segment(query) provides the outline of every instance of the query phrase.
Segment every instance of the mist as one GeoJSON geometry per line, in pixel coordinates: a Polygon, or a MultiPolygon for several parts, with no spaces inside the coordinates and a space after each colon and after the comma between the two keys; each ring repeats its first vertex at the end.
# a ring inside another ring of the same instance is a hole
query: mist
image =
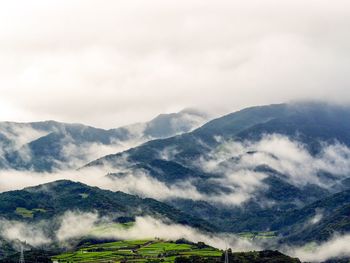
{"type": "Polygon", "coordinates": [[[51,239],[48,235],[46,229],[47,231],[48,226],[47,222],[41,222],[37,224],[30,224],[18,221],[13,221],[2,219],[0,221],[1,225],[0,230],[0,236],[6,240],[12,242],[14,242],[14,246],[16,246],[16,242],[20,242],[30,244],[31,246],[38,247],[47,244],[51,243],[51,239]]]}
{"type": "Polygon", "coordinates": [[[2,220],[3,227],[0,230],[0,235],[7,240],[12,242],[19,241],[35,247],[56,243],[63,247],[70,246],[70,241],[84,237],[93,237],[97,239],[139,240],[159,238],[165,240],[173,240],[184,239],[194,242],[204,242],[209,245],[220,249],[224,249],[228,246],[232,247],[233,251],[247,251],[260,248],[258,244],[255,244],[247,240],[241,239],[232,234],[222,233],[213,234],[211,233],[206,233],[191,227],[173,223],[166,218],[158,219],[149,216],[141,217],[136,217],[135,222],[131,227],[126,228],[121,226],[117,227],[109,218],[101,217],[96,212],[92,212],[67,211],[66,213],[50,222],[48,221],[43,221],[36,223],[26,223],[14,221],[2,220]],[[51,229],[54,224],[58,225],[58,229],[51,229]]]}
{"type": "MultiPolygon", "coordinates": [[[[249,141],[241,142],[222,142],[218,148],[204,155],[195,163],[203,171],[217,175],[206,180],[217,185],[230,189],[230,194],[226,191],[211,193],[202,193],[196,186],[196,178],[176,181],[170,184],[159,180],[149,175],[147,171],[133,167],[133,163],[129,163],[126,156],[111,166],[105,165],[101,167],[90,167],[78,170],[59,170],[49,173],[38,173],[30,171],[0,170],[0,192],[15,190],[63,179],[81,182],[93,186],[114,191],[121,191],[143,197],[148,197],[163,201],[176,198],[186,197],[193,200],[202,200],[211,203],[216,203],[239,206],[255,197],[258,190],[268,189],[263,180],[268,177],[268,173],[253,170],[258,166],[267,165],[283,175],[283,179],[298,187],[302,187],[308,184],[315,184],[323,188],[327,189],[335,183],[348,177],[350,170],[350,149],[340,143],[330,144],[325,144],[319,154],[315,156],[311,155],[302,143],[292,140],[285,136],[276,134],[263,137],[260,141],[254,142],[249,141]],[[335,177],[331,182],[319,176],[320,172],[331,172],[335,177]],[[113,176],[116,172],[123,175],[113,176]]],[[[159,155],[166,160],[171,160],[177,149],[168,149],[159,155]]]]}
{"type": "MultiPolygon", "coordinates": [[[[0,236],[6,240],[12,242],[15,248],[18,242],[26,243],[31,246],[36,247],[49,246],[55,243],[62,247],[70,247],[72,241],[84,237],[93,237],[97,239],[136,240],[159,238],[165,240],[170,240],[185,239],[192,242],[204,242],[209,245],[221,249],[225,249],[229,246],[235,252],[258,250],[269,248],[269,244],[240,238],[233,234],[223,233],[206,233],[191,227],[173,223],[165,218],[161,219],[148,216],[140,217],[135,217],[135,223],[131,226],[126,228],[121,226],[117,227],[108,217],[102,217],[93,211],[89,212],[72,211],[68,211],[52,221],[42,221],[35,223],[27,223],[1,219],[0,236]],[[52,225],[58,226],[52,229],[52,225]]],[[[299,247],[291,247],[285,246],[279,247],[284,253],[308,262],[319,262],[338,257],[346,257],[350,256],[350,249],[348,245],[350,241],[350,235],[336,235],[328,241],[320,243],[314,243],[299,247]]]]}
{"type": "Polygon", "coordinates": [[[286,248],[285,251],[288,254],[299,258],[304,261],[311,262],[321,262],[334,258],[350,257],[350,246],[349,248],[350,240],[350,235],[336,235],[329,240],[322,243],[314,243],[307,247],[302,247],[286,248]]]}
{"type": "MultiPolygon", "coordinates": [[[[241,142],[233,141],[222,142],[216,149],[206,155],[201,157],[197,165],[205,171],[208,172],[220,173],[229,176],[235,177],[236,173],[241,171],[252,170],[258,166],[266,165],[284,175],[289,182],[298,187],[308,184],[315,184],[325,188],[329,187],[329,182],[323,180],[318,176],[319,172],[329,172],[339,179],[343,179],[347,177],[350,171],[350,149],[346,146],[340,143],[334,143],[330,144],[320,142],[323,146],[319,153],[315,156],[308,151],[307,146],[300,142],[283,135],[277,134],[264,135],[260,141],[245,141],[241,142]]],[[[252,185],[257,184],[253,179],[252,185]]]]}
{"type": "MultiPolygon", "coordinates": [[[[150,176],[146,171],[133,168],[133,164],[128,162],[126,156],[113,166],[91,167],[78,170],[66,170],[47,173],[39,173],[28,171],[0,170],[0,191],[2,192],[64,179],[81,182],[93,186],[114,191],[119,191],[164,201],[185,196],[189,199],[206,201],[213,204],[240,206],[254,198],[259,190],[268,189],[263,180],[270,174],[253,170],[256,166],[267,165],[283,175],[283,179],[296,186],[301,187],[309,183],[328,189],[332,184],[320,177],[318,173],[322,171],[331,172],[334,176],[333,183],[348,177],[350,170],[350,149],[344,145],[337,143],[330,144],[322,143],[323,147],[317,155],[313,155],[308,152],[307,147],[300,142],[279,134],[265,135],[260,141],[222,141],[220,146],[204,155],[195,162],[203,171],[219,175],[207,180],[211,182],[231,189],[230,193],[225,192],[203,193],[196,187],[195,180],[191,178],[170,184],[160,181],[150,176]],[[119,173],[123,176],[113,176],[112,173],[119,173]]],[[[59,227],[55,230],[54,238],[46,233],[46,229],[49,222],[42,222],[37,225],[33,225],[14,221],[2,221],[1,235],[8,240],[19,240],[24,241],[34,246],[40,246],[54,242],[58,242],[63,246],[69,246],[69,240],[88,235],[103,238],[128,239],[152,238],[157,237],[171,240],[183,238],[196,242],[203,241],[208,244],[220,248],[225,248],[227,242],[236,251],[264,248],[266,244],[252,243],[225,233],[210,234],[185,226],[172,223],[165,219],[157,219],[149,217],[137,217],[134,225],[130,229],[107,227],[112,224],[110,219],[101,217],[93,211],[86,213],[75,211],[68,211],[57,220],[59,227]],[[95,231],[102,226],[106,226],[107,231],[95,231]]],[[[346,256],[350,253],[346,245],[349,240],[349,236],[336,236],[329,241],[316,245],[312,251],[305,250],[305,247],[282,247],[287,254],[309,261],[320,261],[340,255],[346,256]]],[[[317,210],[314,216],[304,223],[303,228],[318,223],[323,219],[324,211],[317,210]]],[[[171,160],[177,151],[176,149],[167,149],[159,155],[166,160],[171,160]]],[[[259,203],[268,204],[269,200],[259,200],[259,203]]]]}

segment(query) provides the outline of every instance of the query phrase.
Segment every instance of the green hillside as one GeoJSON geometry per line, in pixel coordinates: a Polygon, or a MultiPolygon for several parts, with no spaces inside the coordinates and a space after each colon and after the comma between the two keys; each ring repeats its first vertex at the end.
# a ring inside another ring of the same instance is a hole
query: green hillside
{"type": "Polygon", "coordinates": [[[178,243],[161,240],[154,240],[121,241],[116,242],[90,245],[84,246],[75,251],[65,253],[52,257],[53,261],[62,262],[132,262],[174,262],[175,258],[181,256],[187,257],[194,256],[199,256],[204,258],[211,262],[218,262],[222,253],[221,251],[204,245],[178,242],[178,243]]]}
{"type": "MultiPolygon", "coordinates": [[[[152,240],[122,241],[90,245],[85,245],[76,250],[57,255],[52,257],[53,262],[66,263],[75,262],[84,263],[97,262],[95,263],[110,262],[142,262],[193,263],[215,263],[224,262],[224,254],[222,250],[219,250],[201,243],[191,243],[184,240],[179,240],[174,242],[156,239],[152,240]]],[[[228,254],[229,262],[236,263],[256,263],[260,262],[273,263],[300,263],[298,259],[291,258],[277,251],[261,251],[232,253],[230,249],[228,254]]]]}
{"type": "Polygon", "coordinates": [[[197,218],[190,216],[171,206],[149,198],[142,198],[121,192],[114,192],[93,187],[81,183],[64,180],[61,180],[33,187],[24,188],[26,189],[0,193],[0,213],[3,218],[13,220],[28,221],[30,222],[45,219],[52,219],[63,214],[67,211],[75,211],[88,212],[95,211],[104,216],[108,215],[116,221],[132,221],[137,216],[149,216],[167,218],[174,222],[192,226],[207,230],[214,230],[209,223],[197,218]]]}

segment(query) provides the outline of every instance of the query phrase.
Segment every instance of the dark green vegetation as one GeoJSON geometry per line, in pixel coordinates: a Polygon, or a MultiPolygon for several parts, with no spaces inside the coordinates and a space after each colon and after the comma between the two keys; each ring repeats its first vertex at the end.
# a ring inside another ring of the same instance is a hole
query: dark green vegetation
{"type": "Polygon", "coordinates": [[[325,241],[332,237],[334,233],[343,234],[350,232],[350,190],[346,190],[315,202],[302,208],[303,209],[289,211],[275,221],[272,227],[274,229],[278,229],[287,237],[285,241],[296,243],[301,243],[313,241],[325,241]],[[317,216],[318,218],[317,222],[312,223],[312,219],[316,218],[317,216]]]}
{"type": "Polygon", "coordinates": [[[229,262],[236,263],[288,263],[286,262],[295,263],[300,263],[300,259],[291,258],[277,251],[273,251],[267,250],[265,251],[257,251],[251,252],[233,253],[229,251],[228,256],[229,254],[229,262]]]}
{"type": "MultiPolygon", "coordinates": [[[[25,262],[30,263],[52,263],[51,256],[53,256],[52,252],[50,251],[45,250],[41,249],[32,249],[30,250],[26,250],[24,254],[25,256],[25,262]]],[[[20,255],[17,251],[12,251],[12,253],[3,258],[3,257],[0,258],[0,262],[3,263],[18,263],[19,261],[20,255]]]]}
{"type": "Polygon", "coordinates": [[[150,215],[154,217],[167,218],[174,222],[209,230],[213,230],[210,224],[201,219],[190,216],[173,207],[150,198],[143,199],[138,197],[120,192],[114,192],[106,190],[102,190],[96,187],[91,187],[81,183],[62,180],[34,187],[26,188],[22,190],[12,191],[0,193],[0,213],[2,217],[11,220],[31,221],[36,220],[56,218],[67,211],[73,211],[90,212],[95,211],[104,216],[109,215],[117,221],[126,219],[130,221],[137,216],[141,216],[150,215]]]}

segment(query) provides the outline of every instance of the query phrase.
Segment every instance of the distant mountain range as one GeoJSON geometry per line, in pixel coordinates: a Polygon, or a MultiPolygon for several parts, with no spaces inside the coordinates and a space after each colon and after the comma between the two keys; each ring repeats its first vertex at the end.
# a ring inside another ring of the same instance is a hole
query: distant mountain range
{"type": "Polygon", "coordinates": [[[50,171],[57,169],[77,168],[87,162],[93,160],[106,154],[124,150],[138,145],[149,140],[169,137],[182,133],[190,131],[204,123],[209,116],[196,110],[187,109],[178,113],[166,114],[162,114],[148,122],[135,124],[115,129],[106,130],[80,124],[70,124],[51,121],[24,123],[4,122],[0,123],[0,143],[1,147],[0,158],[0,166],[3,168],[23,170],[50,171]]]}
{"type": "Polygon", "coordinates": [[[113,159],[117,159],[124,154],[129,154],[129,161],[142,162],[149,162],[157,158],[160,151],[173,146],[178,151],[175,157],[178,161],[186,163],[193,158],[201,156],[203,153],[220,145],[222,141],[233,140],[239,141],[248,140],[258,140],[267,134],[282,134],[306,144],[311,153],[315,154],[320,150],[321,144],[325,142],[332,142],[337,141],[348,146],[350,145],[350,118],[350,108],[346,107],[330,105],[318,103],[300,103],[296,104],[280,104],[247,108],[242,110],[211,121],[189,133],[165,139],[151,141],[139,147],[134,148],[122,153],[106,156],[88,165],[97,165],[101,163],[108,162],[113,163],[113,159]]]}

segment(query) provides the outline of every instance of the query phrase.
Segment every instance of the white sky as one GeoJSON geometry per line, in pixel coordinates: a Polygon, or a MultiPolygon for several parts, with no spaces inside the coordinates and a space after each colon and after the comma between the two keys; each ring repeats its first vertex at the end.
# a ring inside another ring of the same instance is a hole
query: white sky
{"type": "Polygon", "coordinates": [[[149,119],[162,112],[176,111],[186,107],[199,107],[220,114],[256,104],[275,103],[299,99],[320,99],[343,103],[350,103],[350,33],[350,1],[344,0],[150,0],[0,0],[0,120],[28,121],[50,119],[71,122],[79,122],[102,127],[112,127],[149,119]]]}

